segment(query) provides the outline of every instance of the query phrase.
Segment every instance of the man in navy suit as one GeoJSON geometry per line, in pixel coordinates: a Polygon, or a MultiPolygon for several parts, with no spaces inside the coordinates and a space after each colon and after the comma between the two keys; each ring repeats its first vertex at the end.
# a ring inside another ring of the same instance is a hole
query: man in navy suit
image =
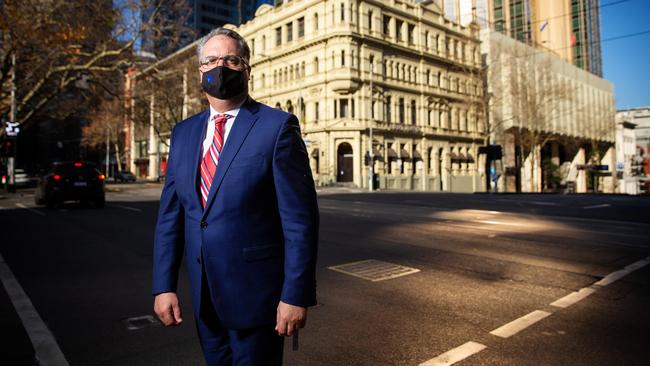
{"type": "Polygon", "coordinates": [[[265,366],[282,364],[283,337],[292,335],[305,325],[308,307],[316,304],[315,273],[319,221],[316,195],[308,157],[296,117],[252,100],[248,95],[250,49],[243,38],[232,30],[218,28],[198,42],[201,83],[210,105],[208,109],[177,124],[172,133],[165,184],[161,197],[154,245],[153,276],[154,311],[166,326],[181,325],[182,319],[177,292],[177,281],[181,258],[185,255],[197,328],[206,362],[211,366],[265,366]]]}

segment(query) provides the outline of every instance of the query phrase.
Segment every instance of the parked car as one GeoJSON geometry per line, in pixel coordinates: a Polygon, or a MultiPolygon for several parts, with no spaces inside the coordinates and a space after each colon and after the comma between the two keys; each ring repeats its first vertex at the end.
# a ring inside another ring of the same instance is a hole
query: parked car
{"type": "Polygon", "coordinates": [[[35,203],[40,205],[44,204],[49,207],[53,207],[67,201],[80,201],[84,203],[90,202],[94,203],[96,207],[103,207],[105,203],[105,177],[97,170],[95,165],[91,163],[81,162],[63,162],[59,163],[53,163],[50,168],[40,180],[37,186],[35,194],[35,203]]]}
{"type": "Polygon", "coordinates": [[[128,171],[120,171],[115,175],[115,180],[119,182],[133,182],[137,181],[135,176],[132,172],[128,171]]]}

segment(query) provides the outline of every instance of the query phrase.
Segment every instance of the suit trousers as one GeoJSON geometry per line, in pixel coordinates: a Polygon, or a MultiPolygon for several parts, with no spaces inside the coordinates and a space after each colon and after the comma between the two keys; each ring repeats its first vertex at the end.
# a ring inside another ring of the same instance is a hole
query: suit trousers
{"type": "Polygon", "coordinates": [[[224,328],[215,309],[210,296],[204,269],[202,267],[201,312],[195,316],[197,330],[207,366],[282,366],[284,338],[278,335],[273,324],[250,329],[228,329],[224,328]]]}

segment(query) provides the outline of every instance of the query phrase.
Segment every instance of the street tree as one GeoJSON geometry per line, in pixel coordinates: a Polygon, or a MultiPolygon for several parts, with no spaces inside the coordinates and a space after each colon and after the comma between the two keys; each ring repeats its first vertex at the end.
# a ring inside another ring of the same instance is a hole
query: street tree
{"type": "Polygon", "coordinates": [[[95,149],[100,148],[104,148],[107,156],[108,156],[112,146],[118,168],[118,172],[122,170],[121,148],[119,147],[123,144],[121,131],[123,127],[123,115],[124,109],[121,100],[117,98],[103,100],[99,106],[95,108],[90,115],[90,123],[82,128],[82,146],[95,149]]]}
{"type": "Polygon", "coordinates": [[[76,1],[56,0],[4,0],[0,4],[0,118],[10,119],[12,79],[16,79],[15,118],[23,127],[44,116],[61,119],[88,110],[89,105],[98,104],[107,93],[115,95],[121,93],[119,86],[120,73],[133,62],[145,38],[148,45],[173,44],[191,36],[192,31],[184,25],[190,12],[186,0],[80,0],[76,1]]]}
{"type": "Polygon", "coordinates": [[[540,51],[523,46],[511,46],[494,41],[490,53],[498,56],[498,60],[492,62],[489,72],[490,91],[495,97],[491,102],[491,123],[493,130],[501,134],[511,135],[523,161],[515,161],[515,167],[523,167],[523,173],[529,178],[522,181],[528,185],[522,187],[525,191],[538,192],[542,190],[542,167],[541,150],[548,143],[560,137],[566,127],[562,125],[563,118],[572,114],[571,107],[575,92],[575,88],[555,71],[552,58],[540,51]]]}

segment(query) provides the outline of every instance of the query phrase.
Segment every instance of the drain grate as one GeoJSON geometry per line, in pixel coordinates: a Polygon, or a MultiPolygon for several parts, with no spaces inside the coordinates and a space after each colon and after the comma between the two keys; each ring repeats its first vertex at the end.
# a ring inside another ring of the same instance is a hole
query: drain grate
{"type": "Polygon", "coordinates": [[[143,316],[133,317],[122,320],[122,322],[128,330],[136,330],[151,326],[155,326],[161,323],[151,315],[145,315],[143,316]]]}
{"type": "Polygon", "coordinates": [[[382,261],[369,259],[361,261],[344,264],[336,266],[328,267],[329,269],[357,277],[375,282],[385,280],[391,279],[419,272],[421,270],[382,261]]]}

